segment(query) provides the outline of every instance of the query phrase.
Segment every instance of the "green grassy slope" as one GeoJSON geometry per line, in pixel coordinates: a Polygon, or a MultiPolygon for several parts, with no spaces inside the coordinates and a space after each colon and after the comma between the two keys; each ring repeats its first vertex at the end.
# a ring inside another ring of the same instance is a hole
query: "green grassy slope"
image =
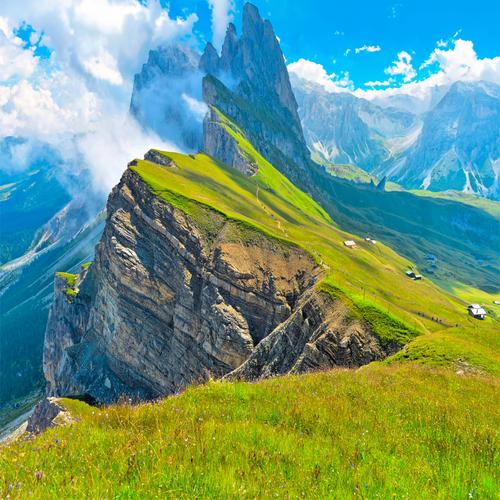
{"type": "Polygon", "coordinates": [[[377,183],[378,179],[361,168],[352,164],[342,164],[332,163],[324,160],[322,156],[313,150],[311,153],[311,159],[315,162],[325,167],[325,168],[331,175],[358,183],[369,183],[372,181],[377,183]]]}
{"type": "Polygon", "coordinates": [[[451,200],[478,208],[496,217],[500,217],[500,202],[464,192],[451,190],[437,192],[426,190],[406,190],[397,184],[389,182],[387,186],[387,190],[400,191],[407,191],[416,195],[429,198],[451,200]]]}
{"type": "Polygon", "coordinates": [[[500,218],[481,208],[454,200],[425,196],[419,196],[406,191],[382,191],[365,184],[353,182],[331,175],[325,167],[310,160],[310,153],[302,142],[303,138],[281,119],[276,122],[277,117],[258,104],[251,103],[229,91],[221,82],[212,77],[206,77],[215,93],[214,104],[235,123],[242,128],[258,151],[297,186],[312,195],[342,229],[360,235],[368,233],[373,237],[386,243],[401,255],[414,262],[422,269],[427,269],[426,254],[431,253],[438,257],[437,268],[433,270],[433,279],[449,289],[456,289],[464,284],[493,293],[500,293],[500,268],[498,264],[498,251],[500,244],[500,218]],[[269,143],[270,135],[278,138],[294,150],[293,156],[287,156],[278,148],[269,143]]]}
{"type": "MultiPolygon", "coordinates": [[[[329,204],[330,212],[338,224],[355,232],[371,231],[374,236],[383,240],[399,253],[416,263],[423,271],[432,275],[434,281],[454,293],[461,293],[461,297],[467,300],[469,286],[493,293],[499,293],[500,273],[498,262],[500,223],[500,203],[475,196],[452,191],[438,193],[419,190],[408,191],[391,182],[387,183],[385,192],[369,187],[370,178],[361,178],[355,167],[329,164],[325,162],[318,162],[336,179],[332,181],[330,189],[335,198],[335,204],[329,204]],[[429,253],[437,256],[436,266],[432,267],[426,257],[429,253]],[[480,231],[474,236],[473,228],[480,231]]],[[[480,300],[481,294],[474,301],[480,300]]]]}
{"type": "Polygon", "coordinates": [[[80,422],[68,426],[51,429],[31,441],[20,441],[0,450],[0,496],[13,498],[83,498],[349,498],[494,498],[498,491],[498,430],[500,426],[498,379],[481,376],[461,377],[451,372],[400,366],[371,365],[358,371],[336,370],[324,373],[282,377],[254,384],[217,382],[190,388],[180,396],[168,398],[162,402],[137,406],[124,405],[98,409],[77,401],[63,402],[80,422]]]}
{"type": "MultiPolygon", "coordinates": [[[[426,335],[418,346],[431,342],[433,346],[440,342],[435,339],[445,335],[453,342],[456,338],[456,346],[447,357],[450,363],[464,362],[485,371],[496,372],[499,359],[496,348],[490,344],[500,331],[498,318],[500,311],[491,306],[491,315],[482,323],[468,317],[466,309],[467,300],[485,301],[490,304],[496,296],[468,287],[466,298],[451,290],[445,291],[428,279],[418,282],[407,279],[403,272],[413,264],[379,241],[375,246],[357,236],[342,231],[316,203],[292,184],[256,152],[237,127],[220,114],[223,125],[239,144],[240,149],[259,164],[259,173],[249,178],[203,154],[186,156],[174,153],[164,153],[174,161],[176,166],[168,168],[140,159],[133,168],[157,195],[188,213],[202,225],[208,223],[205,214],[196,210],[196,206],[209,207],[232,219],[243,222],[271,236],[289,241],[308,250],[323,267],[325,279],[348,300],[355,305],[354,309],[368,321],[373,322],[373,310],[381,317],[394,318],[405,328],[404,343],[418,332],[426,335]],[[358,249],[350,250],[344,247],[343,240],[352,239],[358,242],[358,249]],[[473,342],[463,342],[466,337],[473,342]]],[[[378,321],[381,338],[390,338],[394,333],[390,320],[378,321]]],[[[429,363],[428,356],[418,355],[420,348],[404,359],[419,359],[429,363]]]]}

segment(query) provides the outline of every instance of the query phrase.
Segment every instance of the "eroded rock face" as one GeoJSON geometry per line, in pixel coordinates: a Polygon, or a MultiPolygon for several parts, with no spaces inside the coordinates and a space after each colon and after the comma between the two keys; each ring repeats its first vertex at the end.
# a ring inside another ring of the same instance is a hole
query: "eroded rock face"
{"type": "Polygon", "coordinates": [[[49,428],[70,423],[74,421],[74,420],[57,398],[49,397],[50,398],[45,398],[37,404],[27,424],[26,431],[31,434],[38,434],[49,428]]]}
{"type": "Polygon", "coordinates": [[[112,402],[122,396],[141,399],[149,399],[176,392],[193,382],[227,374],[242,364],[251,354],[259,342],[290,316],[302,295],[315,281],[318,271],[312,258],[304,251],[258,234],[241,235],[237,226],[210,209],[203,214],[208,230],[201,230],[195,221],[184,213],[156,197],[133,170],[128,169],[109,197],[107,222],[101,242],[97,245],[95,261],[81,283],[78,295],[70,301],[56,281],[56,299],[52,308],[46,334],[44,368],[50,395],[85,395],[99,402],[112,402]]]}
{"type": "MultiPolygon", "coordinates": [[[[285,61],[271,23],[267,20],[262,19],[257,8],[248,2],[243,9],[242,32],[239,39],[234,25],[229,24],[220,58],[208,44],[202,57],[205,76],[202,83],[203,100],[208,106],[217,108],[232,122],[243,130],[246,136],[263,157],[280,170],[295,183],[309,177],[310,154],[306,146],[298,113],[297,103],[291,86],[285,61]]],[[[241,170],[241,156],[234,154],[234,149],[227,146],[228,138],[223,128],[212,125],[215,121],[207,117],[204,122],[203,137],[203,150],[218,160],[241,170]]]]}
{"type": "Polygon", "coordinates": [[[230,165],[244,174],[250,176],[258,172],[258,165],[242,151],[232,136],[227,132],[214,109],[211,108],[204,120],[204,152],[221,162],[227,165],[230,165]]]}
{"type": "Polygon", "coordinates": [[[269,377],[277,374],[294,373],[326,369],[337,366],[354,368],[385,357],[400,350],[400,345],[382,345],[372,332],[367,324],[358,319],[354,319],[348,306],[340,300],[333,300],[326,292],[308,291],[302,298],[296,310],[280,325],[260,343],[245,362],[225,378],[234,379],[254,380],[269,377]]]}

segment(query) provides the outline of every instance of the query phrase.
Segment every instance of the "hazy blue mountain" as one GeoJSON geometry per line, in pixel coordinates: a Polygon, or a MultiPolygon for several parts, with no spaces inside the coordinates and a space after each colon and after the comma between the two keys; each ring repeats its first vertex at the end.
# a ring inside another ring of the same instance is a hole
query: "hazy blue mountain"
{"type": "Polygon", "coordinates": [[[382,108],[347,92],[337,93],[329,93],[319,86],[292,76],[292,83],[297,100],[305,137],[309,147],[318,153],[327,161],[338,163],[350,163],[355,164],[370,172],[392,155],[386,140],[403,135],[408,135],[418,126],[419,120],[414,114],[391,107],[382,108]]]}
{"type": "Polygon", "coordinates": [[[39,148],[36,153],[21,170],[18,165],[14,165],[16,149],[22,149],[26,145],[26,141],[22,139],[9,137],[0,141],[0,150],[3,160],[3,164],[0,168],[0,265],[20,256],[28,250],[36,233],[41,226],[46,223],[69,202],[70,196],[57,174],[59,163],[48,148],[39,148]]]}
{"type": "Polygon", "coordinates": [[[54,273],[61,270],[69,271],[78,270],[82,263],[92,260],[95,245],[99,238],[103,226],[101,217],[92,216],[83,202],[72,201],[66,206],[38,231],[31,245],[31,249],[19,258],[7,263],[0,268],[1,331],[0,340],[0,356],[1,360],[0,381],[0,407],[7,402],[25,395],[37,388],[42,387],[43,376],[41,366],[43,340],[49,307],[52,301],[54,273]]]}

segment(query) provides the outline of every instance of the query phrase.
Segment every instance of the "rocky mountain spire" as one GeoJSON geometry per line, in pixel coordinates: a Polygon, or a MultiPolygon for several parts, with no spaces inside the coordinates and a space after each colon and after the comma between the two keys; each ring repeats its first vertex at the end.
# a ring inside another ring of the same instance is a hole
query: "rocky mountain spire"
{"type": "Polygon", "coordinates": [[[280,102],[291,114],[294,120],[300,122],[297,111],[297,104],[291,87],[284,57],[270,21],[262,19],[256,6],[246,2],[244,7],[242,36],[240,40],[241,62],[241,71],[252,84],[262,92],[274,91],[280,102]]]}
{"type": "Polygon", "coordinates": [[[250,3],[246,3],[243,12],[243,28],[241,37],[238,39],[235,26],[231,22],[228,26],[220,58],[212,44],[208,42],[200,62],[200,68],[206,73],[218,77],[223,81],[230,80],[239,86],[235,91],[257,104],[265,104],[266,109],[279,114],[284,107],[288,112],[287,121],[291,121],[300,129],[300,121],[297,110],[297,104],[290,83],[284,57],[270,21],[262,19],[257,8],[250,3]]]}
{"type": "Polygon", "coordinates": [[[221,71],[226,72],[230,74],[232,73],[232,62],[236,60],[237,55],[238,51],[238,38],[237,34],[236,29],[233,23],[229,23],[226,33],[225,39],[222,47],[221,56],[220,67],[221,71]]]}
{"type": "MultiPolygon", "coordinates": [[[[228,26],[220,58],[217,65],[218,71],[207,71],[203,83],[203,99],[208,105],[216,108],[231,121],[245,131],[247,137],[262,155],[292,178],[300,174],[291,171],[288,159],[292,158],[300,170],[306,168],[309,161],[309,152],[306,146],[298,113],[298,107],[292,89],[283,54],[270,22],[262,19],[257,8],[248,2],[244,7],[242,35],[238,38],[234,24],[228,26]]],[[[229,147],[232,138],[225,136],[224,127],[218,123],[217,114],[210,113],[205,117],[203,149],[206,153],[247,173],[254,173],[253,168],[241,168],[241,159],[234,147],[229,147]]],[[[208,61],[213,58],[212,49],[207,46],[203,59],[208,61]]]]}
{"type": "Polygon", "coordinates": [[[200,70],[207,74],[217,75],[219,72],[220,59],[216,49],[212,44],[213,43],[208,42],[202,55],[200,59],[199,66],[200,70]]]}

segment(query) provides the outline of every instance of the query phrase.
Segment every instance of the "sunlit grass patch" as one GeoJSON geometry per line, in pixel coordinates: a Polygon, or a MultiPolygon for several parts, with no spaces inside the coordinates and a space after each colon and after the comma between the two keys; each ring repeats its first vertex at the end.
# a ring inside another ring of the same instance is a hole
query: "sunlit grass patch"
{"type": "Polygon", "coordinates": [[[73,497],[217,497],[279,498],[360,497],[466,498],[471,494],[480,498],[493,498],[497,492],[499,405],[498,379],[479,376],[458,376],[453,373],[414,366],[384,366],[378,363],[356,371],[342,370],[298,376],[286,376],[254,384],[215,382],[189,389],[179,396],[140,406],[119,405],[98,409],[77,401],[63,402],[80,422],[67,427],[52,429],[32,441],[20,442],[0,451],[0,491],[14,498],[24,498],[31,493],[36,498],[73,497]]]}

